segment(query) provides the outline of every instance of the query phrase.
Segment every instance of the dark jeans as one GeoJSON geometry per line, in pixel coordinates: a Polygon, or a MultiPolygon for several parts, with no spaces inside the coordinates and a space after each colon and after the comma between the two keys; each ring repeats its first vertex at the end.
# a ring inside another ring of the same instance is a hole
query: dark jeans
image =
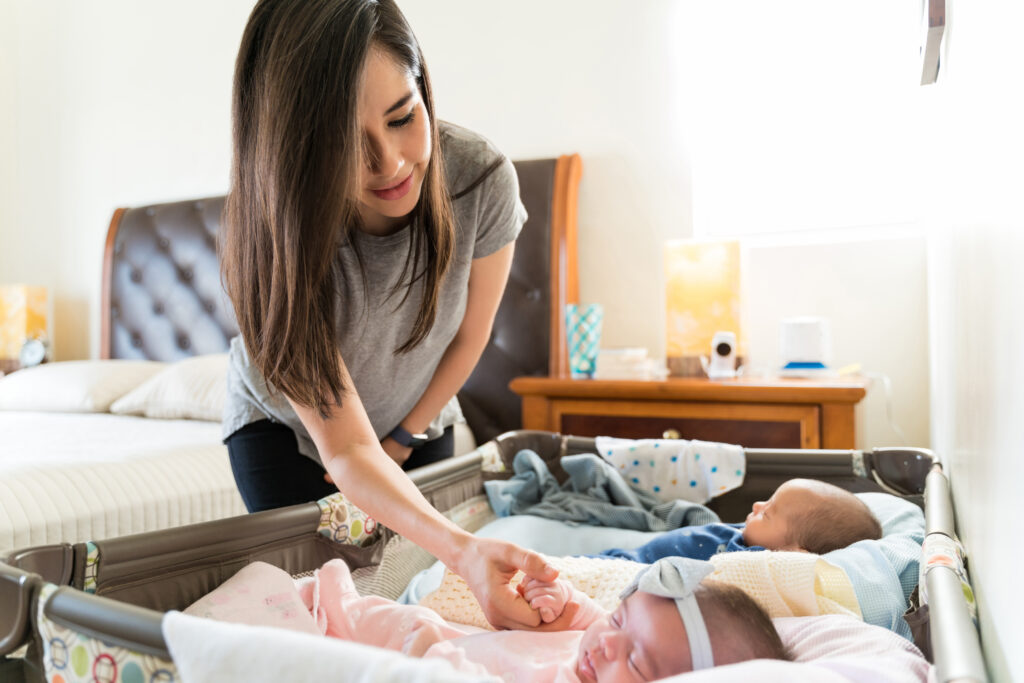
{"type": "MultiPolygon", "coordinates": [[[[261,420],[241,428],[225,439],[237,488],[249,512],[271,509],[314,501],[336,492],[339,487],[323,480],[325,470],[319,463],[299,453],[295,433],[287,426],[267,420],[261,420]]],[[[409,458],[403,465],[404,470],[414,469],[452,456],[454,451],[454,430],[449,426],[442,435],[413,450],[409,458]]]]}

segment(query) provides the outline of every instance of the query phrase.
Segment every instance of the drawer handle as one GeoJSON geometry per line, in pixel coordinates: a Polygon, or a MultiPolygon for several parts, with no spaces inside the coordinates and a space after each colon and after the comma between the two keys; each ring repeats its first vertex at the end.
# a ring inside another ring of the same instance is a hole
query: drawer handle
{"type": "Polygon", "coordinates": [[[676,429],[670,428],[663,432],[662,438],[666,439],[677,440],[681,438],[680,432],[676,429]]]}

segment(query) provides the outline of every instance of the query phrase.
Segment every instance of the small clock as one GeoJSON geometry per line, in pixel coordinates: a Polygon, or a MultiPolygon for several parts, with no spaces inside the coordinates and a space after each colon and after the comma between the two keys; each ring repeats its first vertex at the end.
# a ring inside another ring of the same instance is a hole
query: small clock
{"type": "Polygon", "coordinates": [[[40,364],[45,360],[47,352],[46,345],[43,340],[36,338],[30,338],[24,342],[19,353],[19,361],[22,368],[27,368],[36,366],[40,364]]]}

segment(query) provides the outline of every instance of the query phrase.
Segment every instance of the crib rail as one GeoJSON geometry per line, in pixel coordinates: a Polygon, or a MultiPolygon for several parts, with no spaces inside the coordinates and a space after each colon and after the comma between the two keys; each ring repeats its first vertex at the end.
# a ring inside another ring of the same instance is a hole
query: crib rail
{"type": "Polygon", "coordinates": [[[936,679],[940,683],[983,683],[988,681],[978,630],[968,608],[961,579],[954,566],[947,566],[942,563],[929,563],[927,549],[935,538],[940,541],[950,539],[960,546],[955,529],[955,515],[949,483],[940,465],[936,464],[928,475],[925,498],[926,536],[925,546],[926,554],[922,558],[922,566],[928,567],[924,576],[928,597],[931,648],[935,659],[936,679]]]}

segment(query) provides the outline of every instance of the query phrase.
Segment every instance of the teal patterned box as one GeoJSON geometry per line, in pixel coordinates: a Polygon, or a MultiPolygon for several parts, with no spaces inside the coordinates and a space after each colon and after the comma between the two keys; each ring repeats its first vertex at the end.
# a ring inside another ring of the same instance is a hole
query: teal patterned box
{"type": "Polygon", "coordinates": [[[603,316],[603,307],[599,304],[567,304],[565,315],[570,373],[573,378],[593,378],[599,349],[603,316]]]}

